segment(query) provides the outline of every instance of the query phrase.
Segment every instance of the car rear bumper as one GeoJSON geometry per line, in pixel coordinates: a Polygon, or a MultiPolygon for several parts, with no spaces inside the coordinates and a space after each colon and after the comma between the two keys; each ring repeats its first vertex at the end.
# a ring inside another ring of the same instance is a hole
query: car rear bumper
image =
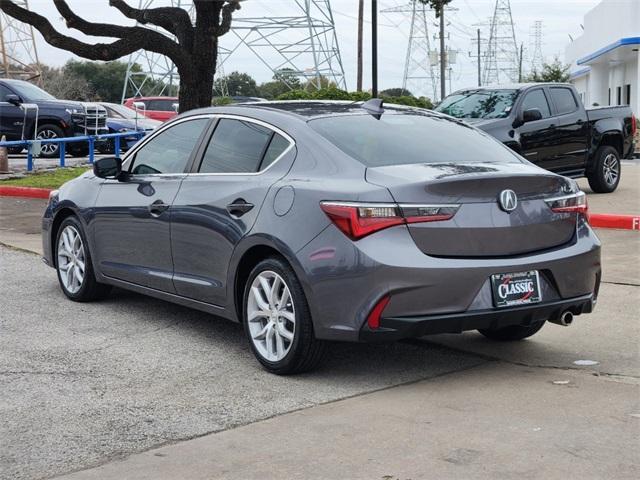
{"type": "Polygon", "coordinates": [[[304,287],[314,323],[314,332],[319,339],[343,341],[368,341],[410,337],[431,333],[458,332],[474,329],[552,319],[563,308],[575,309],[574,314],[589,312],[596,297],[601,275],[600,242],[588,224],[582,218],[578,223],[574,238],[565,245],[548,250],[510,257],[460,258],[439,258],[426,255],[418,249],[407,228],[403,226],[389,228],[355,242],[351,241],[332,225],[296,254],[303,270],[298,273],[304,287]],[[542,301],[534,306],[504,309],[494,308],[490,276],[498,274],[534,271],[539,272],[542,301]],[[374,336],[366,332],[367,318],[379,301],[386,297],[390,298],[381,315],[381,327],[396,331],[374,336]]]}
{"type": "Polygon", "coordinates": [[[380,328],[373,330],[364,325],[360,333],[359,341],[372,342],[379,342],[394,341],[407,338],[414,338],[426,335],[446,333],[461,333],[465,331],[481,329],[493,329],[517,325],[526,326],[548,320],[558,319],[562,313],[568,310],[575,315],[592,312],[595,302],[593,293],[581,297],[521,307],[468,312],[456,314],[426,316],[381,318],[380,328]]]}

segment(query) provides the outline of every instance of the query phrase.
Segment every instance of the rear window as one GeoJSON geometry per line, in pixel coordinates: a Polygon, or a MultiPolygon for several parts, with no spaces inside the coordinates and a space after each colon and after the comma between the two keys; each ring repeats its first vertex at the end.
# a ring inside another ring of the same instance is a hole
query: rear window
{"type": "Polygon", "coordinates": [[[467,163],[488,162],[511,163],[519,161],[514,154],[500,143],[487,135],[472,128],[443,118],[415,113],[405,114],[392,114],[386,113],[379,120],[368,114],[361,115],[337,116],[311,120],[308,125],[344,152],[369,167],[393,165],[425,163],[467,163]]]}
{"type": "Polygon", "coordinates": [[[153,111],[160,111],[175,112],[175,107],[173,106],[179,102],[173,99],[168,99],[166,100],[151,100],[147,102],[147,109],[153,111]]]}

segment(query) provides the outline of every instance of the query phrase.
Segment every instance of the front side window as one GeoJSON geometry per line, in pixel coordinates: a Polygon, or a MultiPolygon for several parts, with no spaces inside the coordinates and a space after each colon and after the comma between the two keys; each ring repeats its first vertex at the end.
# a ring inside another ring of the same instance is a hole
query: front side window
{"type": "Polygon", "coordinates": [[[181,122],[163,131],[149,141],[136,152],[130,170],[131,174],[143,174],[182,173],[185,168],[201,134],[208,123],[210,119],[202,118],[181,122]]]}
{"type": "Polygon", "coordinates": [[[573,112],[577,109],[577,105],[574,96],[572,92],[569,88],[563,88],[553,87],[549,90],[551,91],[551,96],[556,107],[558,115],[561,115],[573,112]]]}
{"type": "Polygon", "coordinates": [[[526,94],[522,104],[521,109],[523,112],[527,110],[535,108],[539,110],[542,114],[542,118],[547,118],[551,116],[549,105],[544,92],[542,89],[537,89],[526,94]]]}
{"type": "Polygon", "coordinates": [[[0,101],[2,102],[6,102],[6,97],[14,93],[5,86],[4,85],[0,85],[0,101]]]}
{"type": "Polygon", "coordinates": [[[254,173],[266,167],[261,167],[266,153],[272,163],[283,151],[279,139],[274,145],[272,139],[275,134],[272,130],[252,122],[225,118],[220,120],[210,141],[202,161],[199,172],[204,173],[254,173]],[[273,143],[273,150],[269,154],[269,150],[273,143]]]}

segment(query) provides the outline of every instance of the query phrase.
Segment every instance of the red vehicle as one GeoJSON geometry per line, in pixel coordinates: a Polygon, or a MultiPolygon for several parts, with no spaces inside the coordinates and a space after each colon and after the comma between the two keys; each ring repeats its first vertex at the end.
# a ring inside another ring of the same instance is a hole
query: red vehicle
{"type": "Polygon", "coordinates": [[[178,98],[176,97],[158,96],[160,97],[136,97],[125,100],[124,105],[132,109],[136,109],[133,103],[143,103],[146,107],[141,112],[148,118],[164,122],[171,119],[177,115],[178,98]]]}

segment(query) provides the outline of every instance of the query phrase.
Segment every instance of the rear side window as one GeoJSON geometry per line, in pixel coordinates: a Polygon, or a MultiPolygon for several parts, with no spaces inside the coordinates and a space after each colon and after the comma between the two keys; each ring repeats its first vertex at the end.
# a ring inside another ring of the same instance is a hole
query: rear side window
{"type": "Polygon", "coordinates": [[[130,170],[131,174],[142,174],[183,173],[197,142],[209,120],[205,118],[181,122],[163,131],[148,142],[137,151],[130,170]]]}
{"type": "Polygon", "coordinates": [[[551,92],[551,96],[556,107],[558,115],[561,115],[573,112],[577,110],[578,106],[576,103],[574,96],[571,90],[567,88],[552,87],[550,90],[551,92]]]}
{"type": "Polygon", "coordinates": [[[522,104],[521,109],[523,112],[527,110],[535,108],[540,110],[543,118],[547,118],[551,116],[549,105],[545,94],[542,89],[537,89],[526,94],[522,104]]]}
{"type": "Polygon", "coordinates": [[[260,166],[260,170],[263,170],[267,168],[285,152],[290,145],[290,142],[279,134],[275,133],[267,150],[260,166]]]}
{"type": "Polygon", "coordinates": [[[203,158],[199,172],[204,173],[253,173],[258,171],[265,153],[269,147],[274,131],[252,122],[232,119],[221,119],[216,127],[203,158]]]}
{"type": "Polygon", "coordinates": [[[497,163],[518,163],[518,159],[509,149],[496,140],[473,128],[452,120],[430,115],[414,113],[401,114],[385,113],[379,120],[370,115],[333,116],[309,121],[311,127],[344,152],[369,167],[393,165],[428,163],[451,163],[460,164],[484,162],[497,163]]]}

